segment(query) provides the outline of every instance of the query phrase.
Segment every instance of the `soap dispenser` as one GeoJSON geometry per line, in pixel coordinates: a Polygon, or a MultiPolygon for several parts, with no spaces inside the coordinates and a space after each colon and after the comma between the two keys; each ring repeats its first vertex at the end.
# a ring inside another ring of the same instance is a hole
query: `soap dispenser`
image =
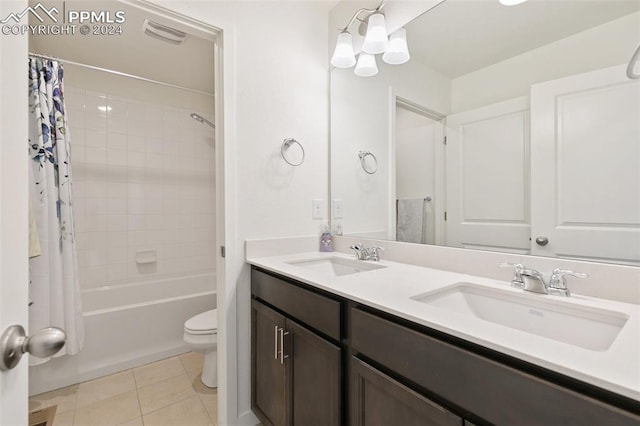
{"type": "Polygon", "coordinates": [[[322,232],[320,239],[320,252],[334,252],[334,244],[333,237],[330,232],[329,226],[325,225],[322,232]]]}

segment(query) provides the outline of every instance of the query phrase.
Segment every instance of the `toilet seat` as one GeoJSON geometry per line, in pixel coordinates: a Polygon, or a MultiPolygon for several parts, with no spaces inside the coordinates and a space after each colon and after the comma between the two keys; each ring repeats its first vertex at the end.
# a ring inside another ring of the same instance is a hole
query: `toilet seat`
{"type": "Polygon", "coordinates": [[[205,334],[217,334],[217,309],[213,309],[199,314],[191,318],[185,322],[184,327],[185,333],[196,335],[205,334]]]}

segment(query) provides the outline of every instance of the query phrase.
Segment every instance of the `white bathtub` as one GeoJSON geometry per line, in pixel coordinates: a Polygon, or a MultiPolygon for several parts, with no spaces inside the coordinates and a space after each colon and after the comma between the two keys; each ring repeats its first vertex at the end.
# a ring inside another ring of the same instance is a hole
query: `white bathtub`
{"type": "Polygon", "coordinates": [[[30,368],[30,395],[37,394],[131,368],[188,351],[183,341],[183,329],[185,320],[196,314],[216,307],[215,276],[212,272],[175,278],[154,280],[86,290],[82,292],[83,314],[85,326],[85,346],[79,354],[72,356],[64,356],[30,368]]]}

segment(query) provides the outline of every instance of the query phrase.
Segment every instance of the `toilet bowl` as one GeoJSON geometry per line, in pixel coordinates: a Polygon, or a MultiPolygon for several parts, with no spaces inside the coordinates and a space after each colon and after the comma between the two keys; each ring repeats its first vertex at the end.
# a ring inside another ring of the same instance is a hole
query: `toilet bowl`
{"type": "Polygon", "coordinates": [[[202,383],[208,387],[212,388],[217,387],[217,310],[213,309],[199,314],[187,320],[184,325],[184,341],[193,351],[204,352],[204,360],[201,378],[202,383]]]}

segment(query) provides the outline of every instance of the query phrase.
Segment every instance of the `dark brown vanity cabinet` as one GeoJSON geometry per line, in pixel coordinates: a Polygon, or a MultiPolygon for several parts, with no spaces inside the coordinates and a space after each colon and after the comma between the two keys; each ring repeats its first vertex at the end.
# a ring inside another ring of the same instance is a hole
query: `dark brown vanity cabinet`
{"type": "Polygon", "coordinates": [[[350,386],[352,394],[351,415],[350,424],[361,426],[383,426],[392,425],[415,426],[463,426],[463,419],[457,416],[420,394],[390,377],[356,357],[351,357],[351,370],[352,378],[350,386]]]}
{"type": "Polygon", "coordinates": [[[253,269],[252,274],[252,408],[263,424],[276,426],[287,425],[339,425],[341,421],[342,375],[342,351],[339,345],[341,303],[253,269]],[[335,321],[328,321],[326,315],[335,316],[335,321]],[[335,343],[331,341],[332,334],[338,338],[335,343]]]}
{"type": "MultiPolygon", "coordinates": [[[[499,354],[463,346],[447,339],[432,330],[420,326],[410,327],[385,314],[353,307],[350,311],[350,330],[351,348],[357,359],[365,360],[404,382],[424,395],[432,395],[464,419],[466,424],[527,425],[640,425],[639,403],[628,411],[598,399],[596,395],[603,395],[603,391],[558,375],[552,380],[552,373],[524,364],[514,366],[506,357],[500,358],[499,354]]],[[[420,399],[420,393],[411,394],[410,388],[405,386],[406,399],[413,397],[413,406],[425,406],[425,418],[435,420],[431,424],[444,425],[461,423],[446,413],[428,407],[428,401],[420,399]]],[[[386,389],[399,388],[390,377],[377,380],[386,380],[386,389]]],[[[388,409],[393,409],[398,403],[389,403],[390,398],[378,398],[388,404],[388,409]]],[[[354,395],[351,400],[361,400],[364,396],[354,395]]],[[[372,374],[385,375],[370,367],[372,374]]],[[[368,365],[360,360],[361,369],[368,365]]],[[[623,405],[623,397],[615,398],[623,405]]],[[[357,420],[353,424],[363,424],[357,420]]]]}
{"type": "Polygon", "coordinates": [[[252,304],[252,405],[255,412],[261,414],[261,421],[266,424],[279,425],[286,425],[288,421],[288,400],[290,392],[288,382],[288,372],[289,362],[280,361],[280,356],[284,356],[279,350],[279,332],[285,328],[286,318],[253,299],[252,304]]]}
{"type": "Polygon", "coordinates": [[[593,425],[640,426],[640,403],[492,350],[351,301],[321,291],[307,285],[252,268],[252,408],[264,425],[292,425],[301,426],[350,424],[355,426],[544,425],[593,425]]]}

